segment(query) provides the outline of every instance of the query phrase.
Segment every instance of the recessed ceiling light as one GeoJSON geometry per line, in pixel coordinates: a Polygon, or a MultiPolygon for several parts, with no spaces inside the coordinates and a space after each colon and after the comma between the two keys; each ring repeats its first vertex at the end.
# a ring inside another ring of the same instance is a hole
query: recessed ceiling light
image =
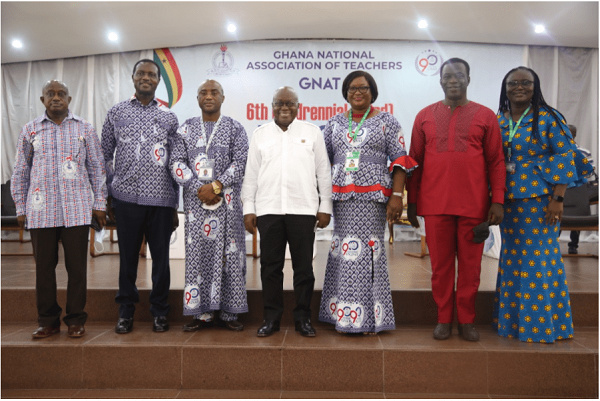
{"type": "Polygon", "coordinates": [[[23,43],[18,39],[14,39],[12,42],[12,46],[15,48],[21,48],[23,47],[23,43]]]}
{"type": "Polygon", "coordinates": [[[237,30],[237,26],[235,24],[231,23],[227,25],[227,30],[231,33],[235,32],[237,30]]]}
{"type": "Polygon", "coordinates": [[[117,33],[115,32],[110,32],[108,35],[108,39],[111,41],[115,42],[118,41],[119,38],[117,33]]]}
{"type": "Polygon", "coordinates": [[[423,19],[421,19],[418,23],[418,27],[422,29],[424,29],[428,27],[428,23],[427,20],[423,19]]]}
{"type": "Polygon", "coordinates": [[[539,34],[540,33],[544,33],[545,31],[546,30],[544,25],[539,24],[535,26],[535,32],[539,34]]]}

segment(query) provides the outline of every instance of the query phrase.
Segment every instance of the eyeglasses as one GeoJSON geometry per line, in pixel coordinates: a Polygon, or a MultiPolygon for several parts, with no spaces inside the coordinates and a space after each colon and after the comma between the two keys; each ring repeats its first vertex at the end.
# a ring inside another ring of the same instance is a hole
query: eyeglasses
{"type": "Polygon", "coordinates": [[[362,94],[366,94],[370,89],[370,87],[369,86],[353,87],[352,86],[348,88],[348,92],[349,94],[353,94],[357,92],[357,91],[362,94]]]}
{"type": "Polygon", "coordinates": [[[521,81],[515,80],[511,81],[509,81],[506,83],[509,88],[515,88],[519,86],[519,85],[523,87],[528,87],[532,86],[534,82],[529,80],[523,80],[521,81]]]}
{"type": "Polygon", "coordinates": [[[273,107],[280,108],[285,106],[289,108],[297,107],[297,102],[293,102],[289,101],[285,102],[280,101],[276,101],[272,103],[273,107]]]}

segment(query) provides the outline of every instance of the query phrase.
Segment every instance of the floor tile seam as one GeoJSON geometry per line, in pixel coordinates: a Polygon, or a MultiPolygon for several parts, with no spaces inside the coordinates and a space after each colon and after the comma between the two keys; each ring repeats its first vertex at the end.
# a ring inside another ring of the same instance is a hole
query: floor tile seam
{"type": "Polygon", "coordinates": [[[353,352],[358,351],[363,351],[367,352],[376,351],[380,352],[385,350],[380,347],[368,347],[362,348],[337,346],[317,345],[312,346],[298,345],[284,345],[282,349],[296,350],[304,350],[308,351],[313,350],[346,350],[351,349],[353,352]]]}
{"type": "Polygon", "coordinates": [[[277,350],[281,351],[285,348],[281,345],[274,345],[244,344],[181,344],[182,349],[203,348],[207,348],[214,349],[218,348],[223,349],[247,349],[245,348],[254,349],[277,350]]]}
{"type": "Polygon", "coordinates": [[[287,338],[288,331],[286,329],[284,332],[284,336],[281,349],[280,352],[279,359],[280,357],[280,376],[279,380],[280,386],[279,388],[280,392],[280,398],[284,397],[283,396],[284,386],[284,358],[285,358],[283,345],[285,341],[287,338]]]}
{"type": "Polygon", "coordinates": [[[491,349],[485,349],[484,351],[490,354],[505,353],[514,353],[521,354],[525,353],[530,354],[558,355],[598,355],[598,351],[586,351],[586,349],[582,350],[551,350],[547,351],[543,350],[524,350],[512,348],[510,349],[498,349],[495,348],[491,349]]]}

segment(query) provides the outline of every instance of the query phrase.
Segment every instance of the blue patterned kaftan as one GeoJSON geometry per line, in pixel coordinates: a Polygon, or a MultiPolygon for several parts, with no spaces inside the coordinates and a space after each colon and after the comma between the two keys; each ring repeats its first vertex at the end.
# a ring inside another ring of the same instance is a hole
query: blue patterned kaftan
{"type": "Polygon", "coordinates": [[[185,214],[185,242],[186,264],[184,299],[184,315],[196,315],[220,309],[223,320],[235,320],[235,314],[248,311],[245,283],[246,268],[245,235],[240,194],[247,156],[248,144],[247,134],[241,124],[228,117],[222,117],[215,130],[216,122],[203,122],[199,116],[188,120],[179,128],[170,162],[172,176],[184,187],[183,195],[185,214]],[[214,178],[223,184],[221,204],[214,210],[205,209],[197,196],[197,189],[213,180],[202,181],[197,178],[206,170],[201,165],[206,158],[215,160],[214,178]],[[201,123],[205,125],[206,135],[202,133],[201,123]],[[209,143],[208,153],[205,151],[209,143]]]}

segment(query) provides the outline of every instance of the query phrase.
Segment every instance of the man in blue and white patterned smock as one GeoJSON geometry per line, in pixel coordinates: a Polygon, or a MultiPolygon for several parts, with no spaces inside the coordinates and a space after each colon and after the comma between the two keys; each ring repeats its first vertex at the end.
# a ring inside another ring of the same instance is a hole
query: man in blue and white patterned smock
{"type": "Polygon", "coordinates": [[[202,112],[201,116],[188,119],[181,126],[176,137],[169,163],[172,177],[184,187],[183,195],[186,220],[185,227],[186,267],[183,312],[185,316],[194,316],[193,320],[184,326],[182,330],[190,332],[216,324],[235,331],[243,330],[243,324],[238,321],[238,314],[247,312],[245,236],[240,192],[247,158],[248,142],[246,131],[240,123],[221,114],[221,106],[225,98],[222,87],[217,81],[207,80],[199,87],[197,98],[202,112]]]}
{"type": "Polygon", "coordinates": [[[135,64],[132,77],[136,92],[131,99],[118,103],[109,110],[102,131],[102,146],[106,165],[109,201],[109,215],[116,217],[120,259],[119,290],[115,299],[119,306],[119,319],[114,331],[120,334],[128,333],[132,330],[135,305],[139,300],[136,281],[140,249],[144,236],[152,254],[152,290],[150,294],[150,311],[154,318],[153,330],[157,332],[167,331],[169,327],[166,317],[169,311],[168,298],[170,283],[169,244],[172,231],[178,225],[177,212],[179,189],[168,170],[168,158],[178,126],[177,116],[157,101],[154,95],[160,79],[160,68],[152,60],[142,59],[135,64]]]}
{"type": "Polygon", "coordinates": [[[49,81],[43,88],[41,100],[46,108],[45,114],[26,124],[20,134],[17,147],[17,156],[11,181],[11,191],[16,207],[19,225],[30,229],[34,255],[36,263],[36,292],[39,328],[32,333],[33,338],[44,338],[60,332],[61,309],[56,300],[56,268],[58,260],[58,241],[62,241],[68,278],[66,314],[63,320],[68,326],[68,335],[75,338],[83,336],[87,314],[84,310],[86,302],[87,270],[87,250],[89,227],[93,215],[101,227],[105,224],[106,185],[104,168],[99,138],[91,124],[70,112],[68,108],[71,99],[68,88],[63,82],[49,81]]]}

